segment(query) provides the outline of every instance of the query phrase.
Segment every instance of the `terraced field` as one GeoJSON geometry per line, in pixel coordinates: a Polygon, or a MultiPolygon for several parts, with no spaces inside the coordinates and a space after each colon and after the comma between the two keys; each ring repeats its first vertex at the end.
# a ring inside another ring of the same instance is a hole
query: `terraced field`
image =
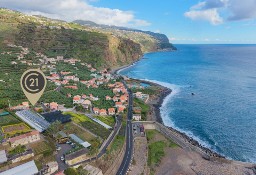
{"type": "Polygon", "coordinates": [[[105,128],[99,124],[95,122],[86,116],[81,114],[77,114],[70,112],[66,112],[68,113],[64,113],[72,116],[72,120],[76,123],[80,125],[86,129],[90,130],[89,131],[102,138],[105,139],[109,136],[110,132],[111,131],[105,128]]]}

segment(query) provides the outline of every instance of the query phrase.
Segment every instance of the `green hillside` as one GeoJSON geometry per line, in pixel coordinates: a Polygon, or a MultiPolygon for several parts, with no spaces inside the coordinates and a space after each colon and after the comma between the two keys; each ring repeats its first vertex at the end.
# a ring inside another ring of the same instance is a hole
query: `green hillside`
{"type": "Polygon", "coordinates": [[[2,48],[6,44],[14,44],[26,47],[36,52],[42,53],[49,57],[54,57],[60,55],[66,58],[75,58],[80,59],[84,62],[90,63],[94,66],[99,68],[102,67],[108,68],[109,67],[121,65],[129,63],[138,59],[142,54],[140,45],[129,39],[113,36],[109,34],[93,30],[75,23],[69,23],[36,16],[27,16],[21,13],[5,9],[0,9],[0,20],[1,24],[0,29],[0,41],[2,48]]]}

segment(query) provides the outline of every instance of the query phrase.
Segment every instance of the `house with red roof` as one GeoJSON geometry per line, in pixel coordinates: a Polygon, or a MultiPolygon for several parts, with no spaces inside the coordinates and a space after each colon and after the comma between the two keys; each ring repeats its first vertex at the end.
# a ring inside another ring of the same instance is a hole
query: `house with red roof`
{"type": "Polygon", "coordinates": [[[108,108],[108,115],[115,115],[115,108],[108,108]]]}
{"type": "Polygon", "coordinates": [[[69,72],[61,71],[61,75],[67,75],[71,73],[72,72],[69,72]]]}
{"type": "Polygon", "coordinates": [[[123,93],[127,93],[127,89],[126,88],[122,88],[121,91],[123,93]]]}
{"type": "Polygon", "coordinates": [[[114,94],[119,93],[121,90],[119,88],[115,88],[112,90],[114,94]]]}
{"type": "Polygon", "coordinates": [[[81,102],[81,96],[79,95],[77,95],[73,97],[73,104],[80,104],[81,102]]]}
{"type": "Polygon", "coordinates": [[[24,134],[14,137],[10,138],[9,141],[11,145],[11,147],[15,147],[19,145],[25,145],[29,143],[35,142],[40,140],[40,136],[39,131],[35,130],[32,131],[28,133],[24,134]]]}
{"type": "Polygon", "coordinates": [[[106,115],[107,115],[107,113],[106,109],[101,109],[99,113],[99,115],[103,116],[106,115]]]}
{"type": "Polygon", "coordinates": [[[50,110],[58,110],[58,103],[54,102],[51,102],[50,105],[50,110]]]}
{"type": "Polygon", "coordinates": [[[109,96],[104,97],[107,99],[105,100],[109,100],[113,99],[109,96]]]}
{"type": "Polygon", "coordinates": [[[74,80],[75,78],[75,76],[64,76],[64,78],[62,79],[67,80],[74,80]]]}
{"type": "Polygon", "coordinates": [[[77,90],[79,88],[76,86],[64,86],[64,88],[68,88],[77,90]]]}
{"type": "Polygon", "coordinates": [[[125,95],[121,95],[120,99],[120,103],[121,102],[123,103],[127,101],[127,96],[125,95]]]}
{"type": "Polygon", "coordinates": [[[116,96],[114,96],[113,99],[114,102],[116,102],[120,99],[116,96]]]}
{"type": "Polygon", "coordinates": [[[115,84],[108,84],[109,89],[110,88],[114,88],[115,86],[115,84]]]}
{"type": "Polygon", "coordinates": [[[64,80],[60,82],[62,83],[61,84],[65,85],[68,84],[69,81],[68,80],[64,80]]]}
{"type": "Polygon", "coordinates": [[[117,108],[121,106],[123,106],[122,102],[115,102],[115,107],[117,107],[117,108]]]}
{"type": "Polygon", "coordinates": [[[118,106],[118,113],[123,113],[125,109],[125,107],[124,106],[120,106],[119,108],[118,106]]]}
{"type": "Polygon", "coordinates": [[[100,111],[99,108],[94,107],[93,110],[94,113],[98,115],[100,111]]]}

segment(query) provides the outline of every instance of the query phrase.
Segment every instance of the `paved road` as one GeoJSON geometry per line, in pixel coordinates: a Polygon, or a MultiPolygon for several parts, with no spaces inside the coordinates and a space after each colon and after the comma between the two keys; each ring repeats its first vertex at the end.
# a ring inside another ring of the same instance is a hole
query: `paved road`
{"type": "Polygon", "coordinates": [[[133,99],[133,95],[130,89],[129,90],[125,82],[124,83],[125,85],[128,90],[129,96],[128,117],[127,115],[127,119],[126,134],[126,148],[124,158],[122,161],[121,165],[118,170],[117,175],[122,175],[126,174],[129,168],[131,161],[133,153],[133,141],[132,126],[132,122],[131,124],[132,118],[132,113],[133,99]]]}
{"type": "Polygon", "coordinates": [[[68,167],[67,163],[66,165],[64,161],[60,160],[61,156],[62,156],[67,152],[72,149],[72,146],[68,144],[59,144],[59,145],[61,148],[60,152],[59,150],[58,153],[56,155],[56,161],[58,162],[59,170],[61,171],[67,169],[65,168],[69,168],[68,167]]]}
{"type": "Polygon", "coordinates": [[[122,121],[120,116],[117,116],[117,119],[116,124],[114,129],[114,133],[110,136],[112,137],[109,137],[107,142],[106,142],[104,146],[98,154],[98,155],[94,157],[78,163],[71,166],[81,165],[80,164],[84,163],[88,163],[88,162],[96,160],[96,159],[101,157],[102,156],[106,153],[107,148],[109,145],[113,140],[115,136],[118,132],[121,127],[122,122],[120,121],[122,121]]]}

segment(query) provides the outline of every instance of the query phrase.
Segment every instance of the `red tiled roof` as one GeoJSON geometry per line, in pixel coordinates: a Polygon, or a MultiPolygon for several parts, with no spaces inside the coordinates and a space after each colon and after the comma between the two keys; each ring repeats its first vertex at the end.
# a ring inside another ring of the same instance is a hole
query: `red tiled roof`
{"type": "Polygon", "coordinates": [[[109,107],[108,112],[112,112],[110,113],[115,112],[115,109],[114,108],[110,108],[109,107]]]}
{"type": "Polygon", "coordinates": [[[10,142],[12,143],[16,141],[30,136],[37,135],[39,134],[39,131],[35,130],[32,131],[28,133],[17,136],[9,139],[10,142]]]}

